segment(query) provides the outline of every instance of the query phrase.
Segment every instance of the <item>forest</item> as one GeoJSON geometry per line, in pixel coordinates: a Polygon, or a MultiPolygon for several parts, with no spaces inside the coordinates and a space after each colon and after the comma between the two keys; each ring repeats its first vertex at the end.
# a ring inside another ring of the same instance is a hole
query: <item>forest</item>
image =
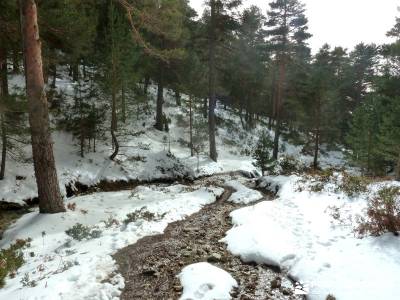
{"type": "Polygon", "coordinates": [[[398,299],[400,233],[400,17],[393,20],[393,27],[386,30],[387,43],[359,43],[351,49],[326,43],[317,51],[309,45],[313,34],[308,19],[307,0],[269,0],[259,7],[240,0],[205,0],[202,13],[192,7],[193,0],[0,0],[0,299],[180,299],[184,300],[257,299],[313,299],[317,300],[398,299]]]}

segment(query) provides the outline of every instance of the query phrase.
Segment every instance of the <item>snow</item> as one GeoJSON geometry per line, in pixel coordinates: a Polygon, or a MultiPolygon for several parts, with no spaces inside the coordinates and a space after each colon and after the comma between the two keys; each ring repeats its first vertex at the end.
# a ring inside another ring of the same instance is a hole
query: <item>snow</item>
{"type": "Polygon", "coordinates": [[[262,199],[263,195],[258,191],[249,188],[243,185],[243,184],[236,180],[232,180],[232,181],[225,182],[227,186],[231,187],[236,190],[235,191],[228,200],[230,201],[237,204],[249,204],[257,201],[262,199]]]}
{"type": "MultiPolygon", "coordinates": [[[[308,288],[308,299],[324,300],[329,293],[340,299],[347,300],[360,299],[398,299],[398,287],[400,283],[400,261],[397,256],[400,251],[400,239],[392,234],[386,234],[380,237],[368,237],[360,240],[354,236],[352,224],[338,222],[330,216],[330,207],[339,207],[343,220],[348,220],[362,212],[366,204],[365,195],[350,199],[343,194],[324,191],[317,193],[297,190],[298,176],[279,176],[266,179],[273,186],[280,186],[278,197],[275,201],[265,201],[249,207],[242,208],[231,213],[233,228],[229,230],[223,240],[231,252],[247,262],[252,261],[280,267],[308,288]]],[[[372,194],[378,185],[371,185],[368,192],[372,194]]]]}
{"type": "Polygon", "coordinates": [[[31,246],[23,251],[26,262],[18,271],[15,277],[6,279],[6,286],[0,290],[0,299],[47,299],[51,300],[64,299],[70,300],[79,299],[118,299],[124,284],[124,280],[117,272],[115,263],[111,255],[119,249],[134,243],[143,236],[162,233],[168,224],[181,219],[200,210],[204,205],[214,202],[223,192],[222,188],[204,187],[189,187],[181,185],[161,186],[140,186],[132,191],[101,193],[68,199],[67,204],[75,204],[75,210],[69,210],[65,213],[53,215],[41,215],[36,211],[25,215],[21,218],[4,233],[4,238],[0,242],[0,248],[6,248],[17,239],[32,238],[31,246]],[[79,241],[71,239],[64,231],[79,223],[101,231],[100,237],[79,241]],[[124,225],[127,214],[143,209],[155,214],[156,218],[152,220],[139,219],[124,225]],[[34,287],[23,286],[21,279],[35,284],[34,287]],[[30,253],[35,253],[32,258],[30,253]]]}
{"type": "Polygon", "coordinates": [[[201,262],[186,266],[178,276],[183,287],[183,293],[179,300],[193,300],[197,299],[206,300],[226,300],[231,299],[230,293],[233,288],[238,286],[236,280],[226,271],[205,262],[201,262]]]}

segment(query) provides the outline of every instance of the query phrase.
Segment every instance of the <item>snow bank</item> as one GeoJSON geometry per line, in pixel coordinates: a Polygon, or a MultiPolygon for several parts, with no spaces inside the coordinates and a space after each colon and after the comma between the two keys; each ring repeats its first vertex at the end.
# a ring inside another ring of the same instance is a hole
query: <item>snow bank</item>
{"type": "Polygon", "coordinates": [[[284,178],[280,176],[275,178],[271,178],[269,182],[272,186],[280,186],[277,200],[270,202],[262,202],[253,206],[240,209],[231,213],[232,220],[234,227],[228,231],[223,241],[227,243],[229,251],[239,256],[246,262],[251,261],[279,266],[308,287],[309,293],[307,299],[324,300],[328,294],[334,295],[337,299],[346,300],[362,299],[367,300],[383,299],[387,300],[398,299],[398,288],[400,284],[400,261],[398,257],[400,250],[400,239],[390,234],[385,235],[377,238],[373,237],[358,239],[354,237],[353,224],[348,220],[361,212],[365,207],[366,199],[362,197],[350,199],[343,195],[330,192],[313,193],[306,191],[299,192],[296,188],[296,183],[299,177],[293,176],[284,178]],[[332,218],[330,207],[340,207],[341,218],[345,222],[338,222],[332,218]]]}
{"type": "Polygon", "coordinates": [[[52,300],[63,299],[67,300],[96,299],[118,299],[124,284],[123,278],[117,272],[115,263],[111,255],[121,248],[134,243],[143,236],[162,233],[168,224],[198,211],[205,205],[213,202],[223,193],[223,189],[217,188],[190,188],[180,185],[166,187],[148,186],[139,187],[132,191],[101,193],[73,198],[67,202],[75,210],[69,210],[65,213],[53,215],[40,215],[37,211],[23,216],[10,228],[4,234],[4,239],[0,241],[0,247],[6,248],[17,239],[32,238],[31,246],[24,251],[25,264],[19,269],[15,277],[7,279],[5,287],[0,290],[0,299],[33,299],[52,300]],[[78,223],[100,231],[99,237],[77,241],[66,235],[65,231],[78,223]],[[139,218],[128,223],[124,221],[129,213],[136,212],[142,208],[155,215],[154,221],[139,218]]]}
{"type": "Polygon", "coordinates": [[[193,300],[197,299],[206,300],[226,300],[231,299],[230,293],[233,288],[237,286],[236,280],[227,272],[206,262],[202,262],[186,266],[178,276],[183,287],[183,294],[180,299],[183,300],[193,300]]]}
{"type": "Polygon", "coordinates": [[[230,201],[234,203],[241,204],[248,204],[262,199],[263,195],[258,191],[248,188],[238,181],[233,180],[231,181],[225,182],[227,186],[231,187],[236,190],[231,196],[229,200],[230,201]]]}

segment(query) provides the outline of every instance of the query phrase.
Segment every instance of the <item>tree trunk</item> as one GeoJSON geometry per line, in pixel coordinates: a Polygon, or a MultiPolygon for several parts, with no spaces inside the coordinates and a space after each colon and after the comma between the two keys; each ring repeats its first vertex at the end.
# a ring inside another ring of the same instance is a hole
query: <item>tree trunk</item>
{"type": "Polygon", "coordinates": [[[280,64],[280,68],[278,84],[276,102],[275,106],[276,122],[275,132],[274,143],[273,154],[272,158],[275,160],[279,159],[278,158],[279,148],[279,141],[281,130],[281,118],[283,103],[283,87],[285,79],[285,65],[283,61],[281,61],[280,64]]]}
{"type": "Polygon", "coordinates": [[[317,105],[315,113],[315,140],[314,155],[313,166],[314,170],[317,170],[318,168],[318,157],[319,153],[320,133],[320,123],[321,105],[321,101],[319,96],[318,99],[316,102],[317,105]]]}
{"type": "Polygon", "coordinates": [[[0,117],[1,117],[1,132],[2,148],[1,157],[0,176],[0,180],[3,180],[5,176],[6,163],[7,147],[7,135],[5,123],[5,115],[3,112],[0,117]]]}
{"type": "Polygon", "coordinates": [[[176,90],[175,93],[176,104],[177,106],[181,106],[181,96],[178,90],[176,90]]]}
{"type": "Polygon", "coordinates": [[[121,98],[122,114],[122,121],[125,125],[126,121],[126,105],[125,92],[125,88],[123,80],[121,83],[121,98]]]}
{"type": "Polygon", "coordinates": [[[203,100],[203,116],[206,120],[208,116],[208,99],[206,96],[203,100]]]}
{"type": "Polygon", "coordinates": [[[40,213],[55,213],[64,212],[65,210],[59,187],[53,151],[53,145],[51,137],[48,110],[48,106],[45,92],[42,66],[41,45],[37,20],[37,8],[34,0],[20,0],[20,5],[22,13],[23,27],[24,52],[26,64],[27,94],[30,126],[31,130],[33,160],[39,199],[39,207],[40,213]]]}
{"type": "Polygon", "coordinates": [[[211,16],[209,38],[209,107],[208,114],[209,136],[209,151],[210,157],[213,161],[217,162],[217,154],[215,137],[216,125],[215,117],[216,97],[216,75],[215,60],[216,38],[216,5],[215,0],[211,0],[210,3],[211,16]]]}
{"type": "Polygon", "coordinates": [[[73,81],[77,82],[79,79],[79,64],[76,62],[74,62],[72,66],[72,77],[73,81]]]}
{"type": "MultiPolygon", "coordinates": [[[[117,99],[116,95],[117,91],[117,73],[116,67],[117,69],[116,63],[117,63],[115,55],[114,29],[114,19],[113,15],[114,11],[114,7],[112,6],[111,9],[112,16],[111,17],[112,22],[111,23],[111,33],[112,45],[111,62],[112,68],[111,72],[112,80],[111,85],[112,83],[112,97],[111,126],[110,130],[112,138],[112,146],[114,150],[109,159],[113,161],[118,154],[119,150],[119,144],[115,133],[117,130],[117,111],[116,113],[117,105],[117,99]]],[[[113,5],[113,1],[109,2],[113,5]]]]}
{"type": "Polygon", "coordinates": [[[12,53],[12,59],[13,73],[15,73],[15,74],[19,72],[19,63],[18,54],[18,50],[14,49],[12,53]]]}
{"type": "Polygon", "coordinates": [[[160,62],[159,69],[158,87],[157,94],[156,114],[156,121],[155,128],[158,130],[162,131],[163,129],[163,101],[164,103],[163,92],[164,88],[163,81],[164,80],[163,67],[160,62]]]}
{"type": "Polygon", "coordinates": [[[0,83],[0,97],[1,103],[0,107],[1,129],[1,136],[2,146],[1,157],[0,176],[0,180],[3,180],[5,176],[6,163],[7,145],[7,130],[5,121],[6,115],[6,105],[5,101],[8,96],[8,88],[7,65],[7,57],[5,49],[0,49],[0,78],[1,76],[0,83]]]}
{"type": "Polygon", "coordinates": [[[144,94],[146,97],[148,93],[148,89],[150,82],[150,78],[149,76],[145,76],[144,87],[144,94]]]}
{"type": "Polygon", "coordinates": [[[189,145],[190,147],[191,154],[192,158],[194,156],[193,141],[193,123],[192,106],[192,98],[193,97],[189,96],[189,121],[190,139],[189,145]]]}
{"type": "Polygon", "coordinates": [[[397,159],[396,174],[396,180],[399,181],[400,181],[400,153],[399,151],[398,159],[397,159]]]}
{"type": "Polygon", "coordinates": [[[57,70],[57,67],[55,63],[51,65],[52,75],[52,77],[51,88],[55,89],[56,87],[57,70]]]}

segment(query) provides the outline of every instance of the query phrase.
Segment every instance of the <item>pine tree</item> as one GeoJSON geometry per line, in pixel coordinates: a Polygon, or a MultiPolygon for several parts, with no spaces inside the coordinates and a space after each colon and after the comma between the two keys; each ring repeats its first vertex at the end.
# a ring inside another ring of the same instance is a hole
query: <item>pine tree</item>
{"type": "Polygon", "coordinates": [[[306,40],[312,36],[307,32],[308,28],[308,21],[304,14],[305,8],[303,4],[297,0],[276,0],[270,3],[270,9],[268,12],[268,20],[266,24],[269,27],[267,32],[270,37],[271,47],[276,55],[276,62],[278,66],[278,77],[276,81],[276,92],[273,111],[274,117],[276,121],[274,143],[273,159],[278,159],[279,143],[279,138],[281,133],[282,121],[282,113],[287,85],[287,67],[295,55],[306,52],[306,40]]]}
{"type": "Polygon", "coordinates": [[[254,165],[262,170],[262,175],[266,174],[265,173],[265,171],[269,170],[273,161],[272,157],[271,156],[271,151],[273,148],[273,144],[272,139],[268,131],[263,131],[260,136],[253,153],[253,157],[255,161],[254,165]]]}
{"type": "Polygon", "coordinates": [[[387,99],[377,94],[370,94],[365,100],[356,110],[353,115],[349,133],[346,139],[347,143],[350,147],[351,151],[349,154],[349,158],[360,166],[361,166],[365,174],[373,174],[380,173],[384,164],[382,157],[378,151],[378,147],[380,147],[379,135],[383,102],[387,101],[387,99]]]}
{"type": "Polygon", "coordinates": [[[400,181],[400,117],[400,97],[396,96],[398,97],[390,98],[387,107],[385,107],[385,113],[381,114],[383,115],[382,123],[379,132],[379,153],[383,155],[383,159],[384,158],[394,164],[395,174],[396,180],[400,181]]]}
{"type": "Polygon", "coordinates": [[[216,61],[217,49],[219,42],[223,39],[223,35],[234,26],[234,21],[231,14],[234,9],[241,5],[241,0],[209,0],[208,4],[210,13],[210,17],[208,25],[208,64],[209,70],[208,74],[209,84],[208,88],[209,92],[208,118],[209,136],[209,155],[212,160],[217,161],[218,154],[217,153],[215,136],[216,128],[215,111],[217,99],[216,89],[217,87],[216,61]]]}
{"type": "Polygon", "coordinates": [[[41,213],[57,213],[65,211],[63,200],[60,192],[53,152],[46,95],[44,89],[44,82],[42,70],[41,43],[39,38],[39,29],[37,21],[37,8],[34,0],[20,0],[23,36],[24,44],[24,53],[25,57],[27,90],[29,114],[32,142],[32,148],[34,167],[38,190],[39,202],[39,209],[41,213]]]}

